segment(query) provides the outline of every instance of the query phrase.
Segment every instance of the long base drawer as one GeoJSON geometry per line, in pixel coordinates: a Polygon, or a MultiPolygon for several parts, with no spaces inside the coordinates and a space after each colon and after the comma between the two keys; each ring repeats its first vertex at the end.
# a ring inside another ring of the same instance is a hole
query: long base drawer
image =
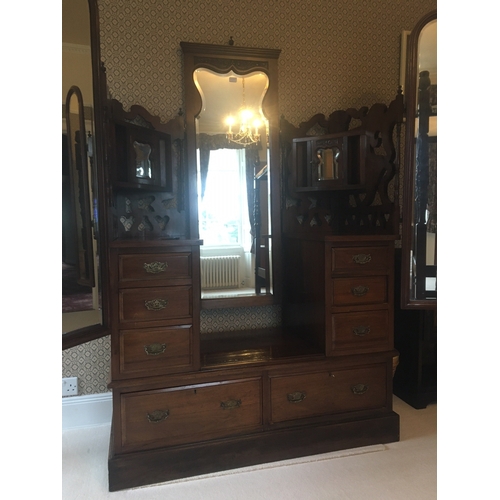
{"type": "Polygon", "coordinates": [[[262,425],[262,383],[260,378],[223,382],[125,394],[121,394],[122,436],[122,449],[143,449],[175,445],[223,437],[259,429],[262,425]]]}
{"type": "Polygon", "coordinates": [[[329,414],[368,409],[381,408],[386,404],[386,377],[387,373],[385,364],[381,364],[352,369],[337,370],[291,375],[275,376],[271,377],[271,419],[273,423],[329,414]]]}

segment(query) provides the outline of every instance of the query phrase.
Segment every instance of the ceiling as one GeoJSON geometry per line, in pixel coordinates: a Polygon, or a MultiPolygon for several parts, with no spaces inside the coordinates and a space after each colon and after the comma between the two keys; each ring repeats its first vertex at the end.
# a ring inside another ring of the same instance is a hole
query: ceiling
{"type": "Polygon", "coordinates": [[[62,42],[67,43],[90,46],[90,24],[88,0],[62,0],[62,42]]]}

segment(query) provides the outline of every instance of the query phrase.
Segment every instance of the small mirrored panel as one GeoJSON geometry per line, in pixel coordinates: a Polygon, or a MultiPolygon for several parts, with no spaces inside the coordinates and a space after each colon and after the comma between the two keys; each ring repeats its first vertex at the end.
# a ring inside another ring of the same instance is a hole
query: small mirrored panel
{"type": "Polygon", "coordinates": [[[318,180],[334,180],[339,178],[339,167],[340,149],[336,147],[331,148],[321,148],[317,149],[316,153],[318,161],[317,167],[318,169],[318,180]]]}
{"type": "Polygon", "coordinates": [[[267,293],[271,290],[270,275],[271,232],[268,166],[269,162],[268,135],[268,122],[263,114],[262,103],[270,82],[266,74],[257,71],[249,74],[239,75],[233,71],[222,74],[200,67],[193,74],[194,81],[202,100],[202,108],[196,120],[198,208],[199,236],[204,242],[201,251],[202,298],[218,298],[252,296],[264,289],[267,293]]]}
{"type": "Polygon", "coordinates": [[[135,154],[136,177],[143,179],[151,179],[151,162],[150,157],[152,149],[150,145],[141,143],[134,141],[133,146],[135,154]]]}

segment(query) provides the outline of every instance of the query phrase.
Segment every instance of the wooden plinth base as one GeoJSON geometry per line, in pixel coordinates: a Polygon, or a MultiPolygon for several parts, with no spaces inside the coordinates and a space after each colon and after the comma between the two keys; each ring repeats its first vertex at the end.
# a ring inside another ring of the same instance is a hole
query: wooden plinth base
{"type": "Polygon", "coordinates": [[[356,420],[328,423],[312,426],[303,426],[255,434],[188,445],[110,456],[108,463],[109,477],[109,491],[115,491],[226,470],[352,448],[399,441],[399,415],[393,412],[356,420]]]}

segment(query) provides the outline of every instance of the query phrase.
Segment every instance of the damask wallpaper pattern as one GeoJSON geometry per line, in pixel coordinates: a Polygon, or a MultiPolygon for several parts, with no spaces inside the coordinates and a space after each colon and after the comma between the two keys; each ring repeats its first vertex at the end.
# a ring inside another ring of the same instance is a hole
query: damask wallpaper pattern
{"type": "Polygon", "coordinates": [[[317,112],[329,113],[334,110],[370,105],[376,102],[389,102],[395,97],[399,80],[400,38],[402,30],[409,30],[422,15],[436,7],[436,0],[379,0],[375,2],[365,0],[171,0],[99,0],[102,57],[106,66],[110,93],[127,107],[137,103],[166,120],[171,118],[184,106],[182,83],[182,56],[179,41],[220,44],[226,44],[232,35],[237,45],[281,49],[279,64],[279,80],[280,112],[289,121],[297,125],[317,112]]]}
{"type": "MultiPolygon", "coordinates": [[[[436,0],[217,0],[99,0],[101,55],[106,68],[110,96],[122,102],[126,109],[137,103],[165,120],[174,117],[184,106],[182,82],[182,64],[181,41],[220,44],[226,44],[232,35],[237,45],[281,49],[279,61],[279,113],[295,126],[317,113],[329,114],[336,109],[357,108],[380,102],[388,103],[395,97],[399,83],[400,39],[402,30],[410,30],[422,16],[436,7],[436,0]]],[[[107,337],[63,352],[63,376],[79,376],[81,394],[107,392],[110,357],[110,343],[107,337]]],[[[263,311],[229,310],[214,312],[202,318],[202,330],[222,325],[229,330],[234,323],[254,328],[258,321],[271,324],[280,317],[275,308],[270,308],[263,311]]]]}

